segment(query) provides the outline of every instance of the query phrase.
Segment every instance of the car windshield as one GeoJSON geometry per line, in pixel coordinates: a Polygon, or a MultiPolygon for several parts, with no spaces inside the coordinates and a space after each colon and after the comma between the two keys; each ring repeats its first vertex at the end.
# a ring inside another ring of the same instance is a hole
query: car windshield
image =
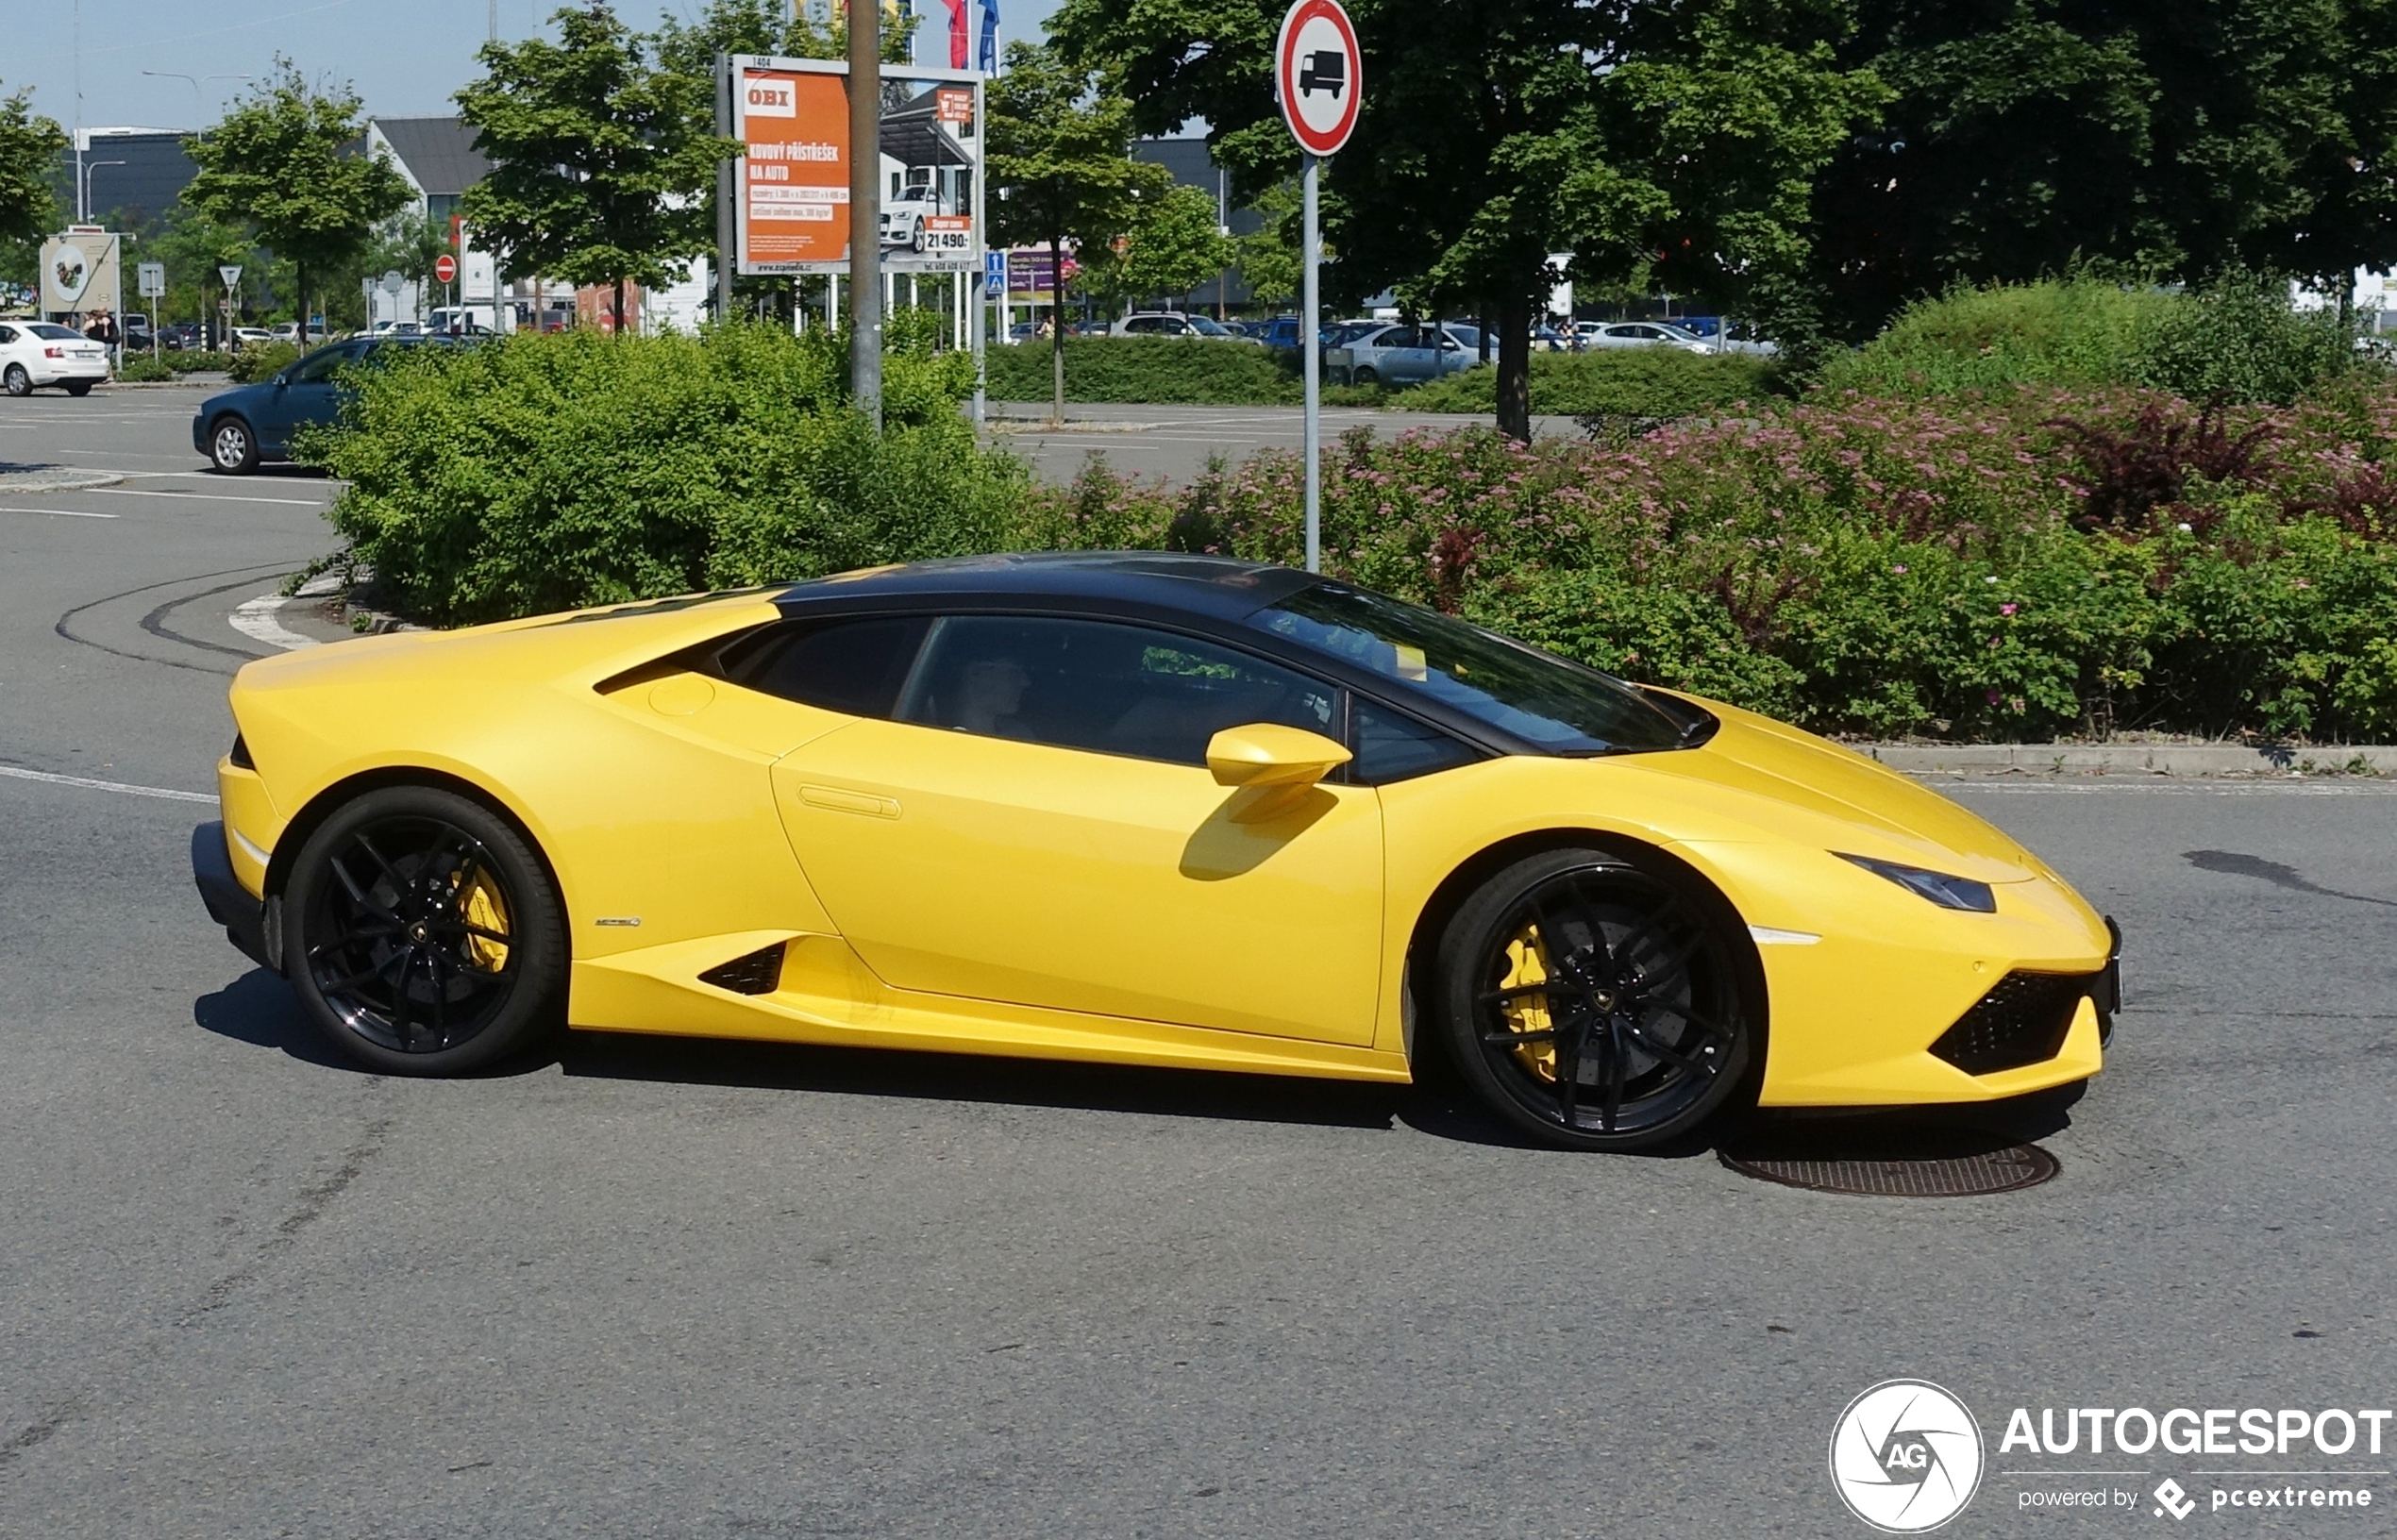
{"type": "Polygon", "coordinates": [[[1300,645],[1371,670],[1403,688],[1561,756],[1674,749],[1688,742],[1684,724],[1629,684],[1448,616],[1370,592],[1327,583],[1306,589],[1251,617],[1249,624],[1300,645]]]}

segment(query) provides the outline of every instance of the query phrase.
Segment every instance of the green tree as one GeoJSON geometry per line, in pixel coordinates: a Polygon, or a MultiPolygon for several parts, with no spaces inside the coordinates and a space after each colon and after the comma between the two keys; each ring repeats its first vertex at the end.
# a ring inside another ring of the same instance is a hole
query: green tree
{"type": "Polygon", "coordinates": [[[1840,331],[1862,338],[1905,303],[1963,282],[2028,281],[2098,260],[2137,276],[2196,279],[2238,264],[2343,283],[2356,265],[2389,265],[2397,251],[2397,4],[2372,0],[1861,0],[1858,29],[1842,50],[1847,63],[1874,70],[1896,92],[1878,128],[1841,146],[1819,179],[1814,275],[1840,331]]]}
{"type": "Polygon", "coordinates": [[[494,170],[462,199],[461,213],[500,252],[502,270],[511,277],[543,272],[574,283],[610,286],[616,329],[624,330],[626,284],[662,285],[680,264],[710,250],[715,235],[706,192],[729,145],[694,109],[689,76],[656,66],[645,40],[627,30],[602,2],[586,10],[560,9],[553,18],[560,38],[488,43],[477,55],[487,73],[453,96],[494,170]]]}
{"type": "Polygon", "coordinates": [[[41,240],[55,229],[59,217],[54,186],[59,156],[70,141],[57,122],[32,110],[30,91],[20,91],[0,101],[0,275],[18,282],[32,279],[41,240]]]}
{"type": "MultiPolygon", "coordinates": [[[[1364,101],[1354,138],[1324,166],[1326,231],[1344,253],[1328,284],[1352,299],[1395,284],[1424,309],[1478,304],[1499,337],[1498,416],[1505,432],[1529,436],[1529,332],[1541,294],[1562,276],[1607,287],[1667,281],[1676,292],[1747,310],[1787,301],[1801,259],[1811,174],[1881,94],[1869,73],[1839,67],[1831,51],[1847,25],[1846,0],[1627,0],[1602,8],[1561,0],[1362,0],[1352,10],[1363,50],[1364,101]],[[1570,252],[1563,273],[1549,259],[1570,252]]],[[[1270,51],[1283,9],[1266,0],[1066,0],[1050,23],[1059,50],[1074,64],[1117,71],[1148,132],[1204,118],[1215,157],[1249,192],[1290,176],[1299,158],[1272,98],[1270,51]]]]}
{"type": "Polygon", "coordinates": [[[247,226],[259,242],[293,267],[296,311],[303,345],[307,340],[310,281],[358,259],[370,241],[374,225],[409,202],[410,188],[387,159],[359,150],[364,126],[361,101],[346,84],[336,92],[310,86],[293,61],[277,57],[274,73],[257,85],[206,135],[184,139],[183,147],[199,169],[182,198],[219,222],[247,226]]]}
{"type": "MultiPolygon", "coordinates": [[[[1272,184],[1249,201],[1249,206],[1262,220],[1258,230],[1234,238],[1232,264],[1257,302],[1269,308],[1292,303],[1299,296],[1303,280],[1302,266],[1301,195],[1298,182],[1285,180],[1272,184]]],[[[1325,261],[1336,260],[1335,254],[1326,245],[1325,261]]]]}
{"type": "Polygon", "coordinates": [[[1110,310],[1157,296],[1183,293],[1220,276],[1232,262],[1234,245],[1220,230],[1215,198],[1201,189],[1176,184],[1152,194],[1135,192],[1123,229],[1105,249],[1092,253],[1081,282],[1110,310]]]}
{"type": "Polygon", "coordinates": [[[988,87],[989,140],[986,176],[993,194],[988,217],[993,245],[1047,245],[1060,274],[1058,303],[1052,307],[1053,418],[1064,419],[1064,388],[1062,275],[1065,244],[1073,242],[1085,261],[1103,259],[1116,237],[1131,228],[1142,198],[1162,199],[1172,182],[1164,167],[1133,160],[1129,151],[1134,133],[1132,107],[1095,71],[1070,66],[1049,46],[1016,42],[1007,47],[1005,71],[988,87]]]}

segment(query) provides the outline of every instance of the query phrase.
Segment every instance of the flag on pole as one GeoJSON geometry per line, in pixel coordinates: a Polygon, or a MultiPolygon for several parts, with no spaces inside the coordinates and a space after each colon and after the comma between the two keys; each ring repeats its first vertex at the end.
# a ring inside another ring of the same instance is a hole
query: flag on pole
{"type": "Polygon", "coordinates": [[[966,0],[944,0],[949,14],[949,68],[964,69],[968,61],[971,42],[966,0]]]}
{"type": "Polygon", "coordinates": [[[998,24],[998,0],[981,0],[981,25],[978,63],[978,68],[985,73],[997,73],[998,66],[997,33],[998,24]]]}

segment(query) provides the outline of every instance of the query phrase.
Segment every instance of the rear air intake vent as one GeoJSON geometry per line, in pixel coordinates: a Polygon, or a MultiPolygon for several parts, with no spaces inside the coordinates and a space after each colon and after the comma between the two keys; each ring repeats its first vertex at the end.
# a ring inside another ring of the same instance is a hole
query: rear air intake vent
{"type": "Polygon", "coordinates": [[[238,768],[255,770],[255,765],[243,736],[238,732],[228,756],[230,764],[238,768]]]}
{"type": "Polygon", "coordinates": [[[701,981],[737,994],[756,996],[771,993],[778,987],[786,944],[779,942],[768,946],[736,958],[700,975],[701,981]]]}
{"type": "Polygon", "coordinates": [[[1985,1075],[2043,1062],[2060,1053],[2079,1003],[2104,976],[2012,972],[2000,980],[1931,1046],[1933,1055],[1971,1075],[1985,1075]]]}

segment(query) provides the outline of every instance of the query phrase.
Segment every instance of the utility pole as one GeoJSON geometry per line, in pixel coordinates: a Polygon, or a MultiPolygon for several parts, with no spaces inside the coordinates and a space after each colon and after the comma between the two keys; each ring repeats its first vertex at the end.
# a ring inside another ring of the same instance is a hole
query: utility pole
{"type": "Polygon", "coordinates": [[[848,0],[848,96],[851,159],[849,212],[851,383],[853,400],[879,430],[881,425],[882,285],[880,273],[879,132],[880,87],[878,0],[848,0]]]}

